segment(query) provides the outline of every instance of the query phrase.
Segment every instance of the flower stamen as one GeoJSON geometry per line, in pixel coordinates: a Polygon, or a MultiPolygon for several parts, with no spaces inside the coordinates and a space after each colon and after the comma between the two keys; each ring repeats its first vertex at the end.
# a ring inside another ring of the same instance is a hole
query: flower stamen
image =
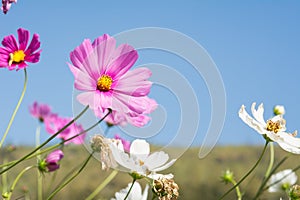
{"type": "Polygon", "coordinates": [[[267,125],[266,129],[269,131],[271,131],[275,133],[278,133],[282,127],[281,128],[281,123],[278,121],[274,122],[270,120],[267,121],[267,125]]]}
{"type": "Polygon", "coordinates": [[[18,63],[19,63],[25,60],[25,56],[26,56],[23,50],[20,50],[16,51],[14,53],[10,53],[9,56],[9,66],[11,66],[13,62],[18,63]]]}
{"type": "Polygon", "coordinates": [[[101,91],[105,91],[105,92],[110,90],[111,88],[111,84],[112,86],[113,81],[111,77],[107,75],[102,75],[99,79],[98,77],[97,84],[97,89],[101,91]]]}

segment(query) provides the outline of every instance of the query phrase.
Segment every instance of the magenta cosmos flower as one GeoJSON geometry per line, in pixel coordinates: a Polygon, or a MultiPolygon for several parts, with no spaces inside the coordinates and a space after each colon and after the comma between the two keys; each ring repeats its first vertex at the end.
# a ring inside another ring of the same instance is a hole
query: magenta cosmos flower
{"type": "Polygon", "coordinates": [[[75,88],[83,92],[77,96],[78,101],[82,104],[90,107],[98,117],[102,117],[104,112],[109,108],[113,111],[110,118],[112,122],[116,119],[119,124],[121,119],[138,126],[146,123],[135,123],[135,121],[141,121],[145,114],[148,114],[150,110],[153,111],[157,106],[156,102],[148,97],[152,83],[147,80],[152,74],[150,70],[146,68],[140,68],[129,71],[138,58],[137,52],[132,46],[125,44],[116,47],[116,40],[105,33],[103,36],[99,37],[92,43],[87,39],[83,41],[83,43],[70,53],[70,58],[73,65],[69,64],[70,69],[75,77],[75,88]]]}
{"type": "Polygon", "coordinates": [[[45,104],[39,104],[36,102],[34,102],[32,106],[29,107],[29,111],[31,115],[35,118],[39,119],[40,122],[44,122],[44,120],[48,117],[49,117],[54,114],[51,111],[51,109],[49,105],[45,104]]]}
{"type": "Polygon", "coordinates": [[[2,0],[2,5],[1,10],[2,10],[4,14],[6,14],[10,8],[12,3],[16,3],[18,1],[16,0],[2,0]]]}
{"type": "Polygon", "coordinates": [[[35,63],[39,61],[40,55],[41,50],[37,50],[40,48],[39,34],[34,34],[32,39],[28,47],[27,47],[29,39],[29,31],[22,28],[17,29],[18,35],[18,42],[17,44],[16,38],[12,35],[6,36],[2,41],[2,45],[5,47],[0,47],[0,67],[6,67],[10,70],[14,70],[17,66],[17,70],[22,69],[27,67],[26,61],[27,62],[35,63]]]}
{"type": "Polygon", "coordinates": [[[44,172],[51,172],[56,170],[60,168],[59,162],[64,156],[63,152],[60,150],[55,150],[49,154],[46,158],[46,159],[40,161],[38,167],[39,165],[39,169],[44,172]]]}
{"type": "MultiPolygon", "coordinates": [[[[71,138],[84,131],[81,125],[78,124],[74,122],[58,135],[57,137],[60,138],[65,141],[65,144],[73,143],[76,144],[81,144],[85,141],[84,140],[86,134],[82,134],[68,141],[65,140],[67,140],[71,138]]],[[[63,118],[56,115],[51,115],[51,117],[47,117],[45,120],[45,125],[47,132],[51,134],[55,134],[57,132],[61,129],[73,119],[71,118],[63,118]]]]}

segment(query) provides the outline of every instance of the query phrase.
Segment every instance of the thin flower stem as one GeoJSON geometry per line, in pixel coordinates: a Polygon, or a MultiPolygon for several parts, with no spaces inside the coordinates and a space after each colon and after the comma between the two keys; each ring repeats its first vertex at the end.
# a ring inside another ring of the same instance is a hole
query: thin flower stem
{"type": "Polygon", "coordinates": [[[133,178],[132,184],[128,191],[128,192],[125,197],[124,200],[126,200],[128,197],[132,189],[134,184],[137,179],[133,178]]]}
{"type": "Polygon", "coordinates": [[[269,165],[264,177],[265,177],[265,178],[269,176],[271,171],[273,167],[274,161],[274,145],[271,141],[270,146],[270,160],[269,165]]]}
{"type": "MultiPolygon", "coordinates": [[[[42,200],[43,198],[43,179],[42,174],[38,168],[37,170],[37,186],[38,200],[42,200]]],[[[37,148],[40,144],[40,130],[41,128],[39,124],[36,130],[36,146],[37,148]]],[[[41,158],[41,155],[39,154],[36,155],[37,163],[37,165],[41,158]]],[[[41,151],[39,150],[36,152],[38,153],[41,151]]]]}
{"type": "Polygon", "coordinates": [[[5,132],[0,142],[0,150],[8,133],[13,122],[17,112],[20,106],[25,94],[27,86],[27,72],[25,67],[24,72],[24,74],[25,76],[23,89],[21,95],[17,104],[9,122],[5,132]]]}
{"type": "Polygon", "coordinates": [[[85,200],[90,200],[94,199],[99,192],[109,183],[111,182],[118,173],[118,170],[113,170],[111,174],[95,189],[85,200]]]}
{"type": "Polygon", "coordinates": [[[16,185],[19,180],[23,175],[25,172],[37,166],[30,166],[28,167],[27,167],[21,171],[14,181],[12,185],[8,194],[7,200],[10,200],[12,195],[12,191],[13,192],[16,185]]]}
{"type": "MultiPolygon", "coordinates": [[[[241,194],[239,186],[236,186],[235,190],[236,188],[236,192],[238,199],[238,200],[242,200],[242,194],[241,194]]],[[[235,185],[236,185],[236,181],[234,180],[232,180],[232,184],[235,185]]]]}
{"type": "Polygon", "coordinates": [[[239,185],[251,174],[258,165],[260,162],[266,150],[267,146],[269,142],[270,141],[266,141],[265,145],[261,154],[259,158],[255,164],[242,179],[230,189],[224,194],[219,198],[219,200],[223,199],[226,196],[239,185]]]}
{"type": "Polygon", "coordinates": [[[21,162],[26,159],[47,144],[59,134],[72,124],[80,117],[86,112],[89,106],[86,106],[82,112],[78,114],[75,118],[68,123],[61,129],[55,133],[55,134],[50,137],[43,143],[36,148],[32,151],[18,160],[8,167],[4,169],[0,172],[0,174],[5,173],[3,172],[7,171],[21,162]]]}
{"type": "MultiPolygon", "coordinates": [[[[4,173],[2,176],[2,186],[3,184],[2,189],[2,193],[6,192],[7,190],[8,184],[7,173],[4,173]]],[[[7,158],[5,156],[3,160],[4,163],[7,162],[7,158]]]]}
{"type": "Polygon", "coordinates": [[[265,189],[263,189],[266,184],[270,178],[273,173],[283,164],[288,157],[284,157],[273,169],[268,176],[264,178],[263,183],[262,181],[261,185],[258,190],[256,194],[254,199],[258,199],[258,198],[265,189]]]}
{"type": "MultiPolygon", "coordinates": [[[[31,152],[29,156],[29,153],[24,159],[25,156],[22,158],[23,160],[19,161],[20,160],[14,161],[13,161],[0,165],[0,168],[7,167],[5,166],[10,166],[10,168],[11,168],[16,165],[20,162],[34,157],[41,154],[48,152],[62,145],[66,142],[75,138],[89,131],[95,127],[105,119],[111,112],[111,110],[109,110],[109,112],[102,118],[93,125],[87,129],[70,138],[67,139],[55,145],[49,147],[45,149],[38,151],[40,152],[35,151],[31,152]]],[[[5,171],[1,171],[0,174],[1,174],[5,171]]]]}
{"type": "Polygon", "coordinates": [[[80,169],[61,185],[56,189],[55,188],[55,192],[54,190],[47,199],[48,200],[52,199],[55,195],[69,183],[78,176],[88,163],[89,161],[92,157],[94,152],[92,152],[88,157],[80,169]]]}

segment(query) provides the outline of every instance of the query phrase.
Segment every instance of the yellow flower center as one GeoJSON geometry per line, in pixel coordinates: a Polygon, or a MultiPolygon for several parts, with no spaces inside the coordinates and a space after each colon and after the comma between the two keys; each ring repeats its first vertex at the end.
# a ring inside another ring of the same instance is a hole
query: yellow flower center
{"type": "Polygon", "coordinates": [[[107,75],[102,75],[99,79],[98,77],[97,84],[97,89],[101,91],[109,91],[111,88],[111,84],[112,86],[113,81],[111,77],[107,75]]]}
{"type": "Polygon", "coordinates": [[[269,131],[271,131],[275,133],[278,133],[282,127],[281,126],[280,122],[278,121],[274,122],[270,120],[267,121],[267,125],[266,129],[269,131]]]}
{"type": "Polygon", "coordinates": [[[24,61],[26,55],[25,54],[23,50],[19,50],[17,51],[13,52],[15,53],[11,53],[9,54],[10,58],[9,61],[9,65],[11,66],[13,62],[18,63],[22,62],[23,61],[24,61]]]}

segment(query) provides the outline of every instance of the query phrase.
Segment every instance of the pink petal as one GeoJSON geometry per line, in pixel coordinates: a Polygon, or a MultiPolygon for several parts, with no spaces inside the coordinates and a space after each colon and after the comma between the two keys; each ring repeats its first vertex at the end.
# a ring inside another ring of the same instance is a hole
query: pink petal
{"type": "Polygon", "coordinates": [[[114,38],[109,36],[108,34],[104,34],[104,35],[97,38],[92,44],[97,56],[97,63],[99,67],[99,74],[106,74],[107,68],[107,67],[111,61],[112,61],[115,50],[116,42],[114,38]]]}
{"type": "Polygon", "coordinates": [[[129,50],[126,52],[120,52],[123,54],[121,54],[111,63],[110,64],[108,68],[106,74],[110,75],[113,79],[113,80],[117,80],[127,72],[133,65],[136,61],[138,57],[137,51],[136,51],[130,46],[128,45],[121,45],[124,46],[124,50],[124,51],[129,50]],[[125,47],[126,46],[126,49],[125,47]]]}
{"type": "Polygon", "coordinates": [[[28,43],[29,37],[29,31],[22,28],[20,28],[16,31],[18,32],[19,45],[19,49],[25,51],[26,47],[28,43]]]}
{"type": "Polygon", "coordinates": [[[79,90],[88,91],[95,91],[97,88],[96,81],[91,78],[87,73],[83,72],[78,68],[77,68],[70,64],[68,64],[70,69],[73,74],[75,78],[75,88],[79,90]]]}
{"type": "Polygon", "coordinates": [[[4,37],[4,38],[2,42],[2,45],[7,48],[7,50],[11,53],[12,53],[17,50],[18,50],[17,42],[14,36],[12,35],[11,35],[4,37]]]}

